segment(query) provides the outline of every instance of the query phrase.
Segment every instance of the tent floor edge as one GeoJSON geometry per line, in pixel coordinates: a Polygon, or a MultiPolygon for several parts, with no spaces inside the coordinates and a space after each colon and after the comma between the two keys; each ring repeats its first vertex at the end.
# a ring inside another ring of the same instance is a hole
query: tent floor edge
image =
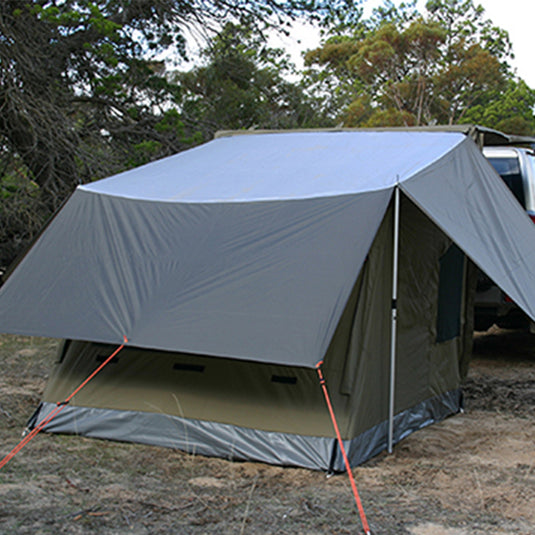
{"type": "MultiPolygon", "coordinates": [[[[414,432],[441,421],[448,417],[463,411],[463,395],[460,387],[426,400],[409,409],[395,415],[394,422],[394,446],[414,432]]],[[[350,463],[352,467],[360,465],[382,452],[387,450],[388,426],[388,418],[379,424],[367,430],[350,440],[344,441],[350,463]]],[[[334,465],[334,471],[344,471],[343,463],[341,459],[334,465]]]]}
{"type": "MultiPolygon", "coordinates": [[[[43,431],[54,433],[80,435],[100,439],[147,444],[177,449],[188,453],[239,461],[255,461],[284,466],[295,466],[335,473],[346,472],[341,456],[332,452],[338,450],[338,442],[332,437],[307,436],[239,427],[234,425],[190,419],[164,414],[136,411],[130,411],[68,405],[43,431]]],[[[439,421],[461,410],[461,389],[459,388],[425,401],[395,416],[395,443],[417,430],[439,421]]],[[[387,423],[387,420],[349,440],[344,440],[351,466],[358,466],[386,449],[387,423]]],[[[46,402],[41,403],[27,425],[29,429],[40,424],[55,407],[56,403],[46,402]]]]}

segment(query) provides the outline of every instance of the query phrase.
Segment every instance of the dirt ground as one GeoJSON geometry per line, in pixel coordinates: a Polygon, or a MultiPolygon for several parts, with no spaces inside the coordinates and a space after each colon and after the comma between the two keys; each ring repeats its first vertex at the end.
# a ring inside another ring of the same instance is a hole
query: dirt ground
{"type": "MultiPolygon", "coordinates": [[[[80,534],[349,534],[362,533],[346,475],[327,476],[310,470],[274,467],[258,463],[241,463],[190,455],[168,449],[74,437],[41,435],[34,440],[0,472],[0,533],[34,534],[57,533],[80,534]]],[[[521,332],[492,330],[475,336],[474,358],[465,388],[466,412],[415,433],[396,446],[394,455],[381,455],[353,470],[373,534],[450,535],[482,535],[535,534],[535,337],[521,332]]],[[[2,457],[16,445],[26,421],[38,402],[57,347],[52,340],[0,335],[0,357],[3,369],[0,379],[0,453],[2,457]]]]}

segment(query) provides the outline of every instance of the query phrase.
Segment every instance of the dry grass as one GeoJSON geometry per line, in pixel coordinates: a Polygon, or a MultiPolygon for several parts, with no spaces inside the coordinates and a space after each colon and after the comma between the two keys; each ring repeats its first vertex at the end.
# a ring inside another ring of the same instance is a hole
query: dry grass
{"type": "MultiPolygon", "coordinates": [[[[326,478],[324,474],[302,469],[282,468],[256,463],[239,463],[188,455],[177,451],[140,445],[115,443],[70,436],[42,435],[33,441],[0,472],[0,532],[22,534],[69,533],[150,534],[171,533],[194,534],[341,534],[358,533],[360,527],[346,476],[326,478]]],[[[514,333],[494,333],[476,340],[476,357],[467,386],[467,413],[418,432],[399,444],[392,456],[382,455],[354,470],[373,533],[385,535],[498,535],[535,533],[535,401],[534,397],[535,361],[532,341],[514,333]]],[[[55,354],[56,343],[46,339],[0,336],[3,373],[0,382],[0,451],[4,454],[18,442],[21,431],[38,402],[55,354]]]]}

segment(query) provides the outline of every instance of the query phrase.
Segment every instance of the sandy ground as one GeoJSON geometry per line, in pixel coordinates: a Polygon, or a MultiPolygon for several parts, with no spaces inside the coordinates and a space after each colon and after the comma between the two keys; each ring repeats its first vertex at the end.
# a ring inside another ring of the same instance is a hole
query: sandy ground
{"type": "MultiPolygon", "coordinates": [[[[23,534],[103,534],[350,534],[363,533],[345,474],[328,478],[321,472],[205,458],[162,448],[117,443],[66,436],[50,436],[40,435],[0,472],[0,532],[23,534]]],[[[476,336],[474,358],[465,388],[466,412],[411,435],[397,446],[393,455],[380,455],[354,471],[373,534],[450,535],[476,535],[535,534],[535,337],[520,332],[492,330],[476,336]]],[[[2,456],[18,443],[21,430],[39,400],[55,351],[55,341],[0,335],[0,355],[4,366],[0,381],[0,452],[2,456]]]]}

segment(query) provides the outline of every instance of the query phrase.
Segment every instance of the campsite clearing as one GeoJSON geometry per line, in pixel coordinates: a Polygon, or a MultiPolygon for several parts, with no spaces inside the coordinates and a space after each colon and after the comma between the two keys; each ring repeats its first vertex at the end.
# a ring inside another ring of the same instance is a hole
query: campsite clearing
{"type": "MultiPolygon", "coordinates": [[[[79,437],[42,434],[38,437],[0,472],[0,532],[21,534],[52,533],[92,533],[273,534],[357,534],[360,528],[346,476],[325,477],[323,472],[206,458],[158,447],[110,442],[79,437]]],[[[535,530],[535,353],[533,338],[515,331],[492,330],[475,338],[475,355],[465,387],[466,412],[415,433],[396,446],[393,456],[382,454],[354,470],[372,531],[384,535],[478,535],[533,534],[535,530]]],[[[57,344],[52,340],[0,335],[0,353],[4,369],[0,381],[0,439],[2,455],[16,444],[26,420],[38,403],[55,357],[57,344]]]]}

